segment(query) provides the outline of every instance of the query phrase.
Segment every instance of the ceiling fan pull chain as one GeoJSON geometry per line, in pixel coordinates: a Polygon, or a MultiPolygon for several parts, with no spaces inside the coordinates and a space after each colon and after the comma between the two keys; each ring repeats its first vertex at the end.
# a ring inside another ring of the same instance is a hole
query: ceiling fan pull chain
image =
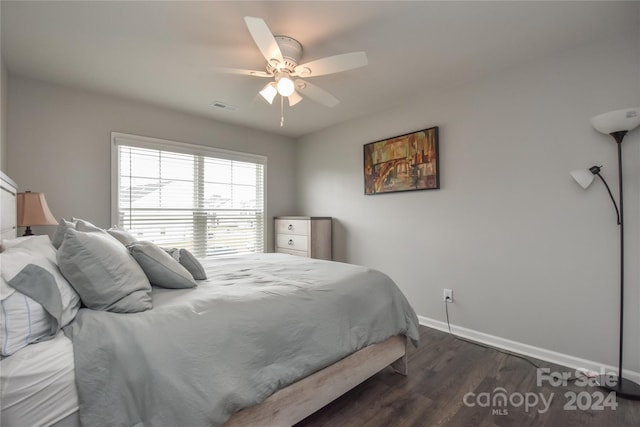
{"type": "Polygon", "coordinates": [[[280,127],[283,127],[284,125],[284,98],[285,97],[281,96],[281,118],[280,127]]]}

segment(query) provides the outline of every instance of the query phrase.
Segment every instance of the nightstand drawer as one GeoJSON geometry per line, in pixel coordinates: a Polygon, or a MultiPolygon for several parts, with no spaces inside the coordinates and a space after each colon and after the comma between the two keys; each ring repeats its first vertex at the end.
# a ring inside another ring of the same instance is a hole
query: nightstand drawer
{"type": "Polygon", "coordinates": [[[308,252],[308,243],[309,241],[307,236],[287,234],[280,234],[276,236],[276,247],[291,250],[301,251],[308,252]]]}
{"type": "Polygon", "coordinates": [[[278,234],[301,235],[308,236],[309,232],[309,220],[289,219],[275,219],[275,233],[278,234]]]}
{"type": "Polygon", "coordinates": [[[305,251],[291,250],[283,248],[276,248],[276,253],[281,253],[299,256],[304,257],[309,257],[309,253],[305,251]]]}

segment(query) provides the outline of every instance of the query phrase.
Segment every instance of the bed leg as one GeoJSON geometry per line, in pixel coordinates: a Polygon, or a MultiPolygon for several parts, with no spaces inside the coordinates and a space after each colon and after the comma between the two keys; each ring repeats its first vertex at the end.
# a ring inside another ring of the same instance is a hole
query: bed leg
{"type": "Polygon", "coordinates": [[[396,372],[404,376],[407,376],[408,372],[407,355],[406,357],[406,354],[394,362],[390,365],[396,372]]]}

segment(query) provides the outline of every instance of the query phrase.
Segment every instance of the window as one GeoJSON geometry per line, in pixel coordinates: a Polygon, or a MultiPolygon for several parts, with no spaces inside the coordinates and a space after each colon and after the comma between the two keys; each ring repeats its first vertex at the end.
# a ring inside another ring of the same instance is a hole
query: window
{"type": "Polygon", "coordinates": [[[114,170],[112,187],[113,221],[121,227],[127,229],[139,239],[151,241],[163,247],[189,248],[197,257],[260,252],[264,252],[264,178],[266,161],[264,157],[194,145],[114,133],[112,161],[114,170]]]}

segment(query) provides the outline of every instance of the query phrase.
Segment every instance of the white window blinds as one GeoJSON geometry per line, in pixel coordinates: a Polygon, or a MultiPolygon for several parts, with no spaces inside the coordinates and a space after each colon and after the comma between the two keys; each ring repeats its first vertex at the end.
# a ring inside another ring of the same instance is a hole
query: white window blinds
{"type": "Polygon", "coordinates": [[[199,257],[233,254],[264,252],[264,167],[265,159],[261,157],[192,145],[132,136],[114,136],[114,161],[117,167],[116,193],[113,198],[117,208],[115,220],[119,226],[128,230],[139,239],[151,241],[163,247],[187,248],[199,257]]]}

